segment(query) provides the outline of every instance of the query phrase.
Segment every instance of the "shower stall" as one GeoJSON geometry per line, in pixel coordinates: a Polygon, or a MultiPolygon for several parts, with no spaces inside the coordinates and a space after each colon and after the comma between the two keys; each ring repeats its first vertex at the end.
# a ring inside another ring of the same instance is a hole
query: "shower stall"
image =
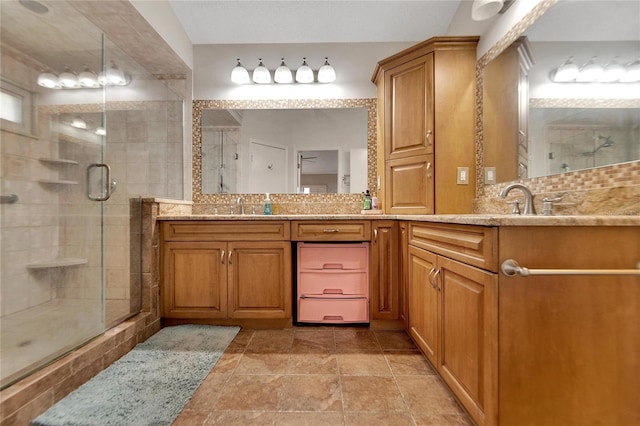
{"type": "Polygon", "coordinates": [[[122,50],[70,1],[40,2],[30,1],[0,1],[1,33],[0,122],[0,385],[4,388],[105,332],[109,328],[141,311],[141,276],[140,233],[142,196],[183,199],[183,99],[171,89],[167,81],[158,79],[134,58],[122,50]]]}

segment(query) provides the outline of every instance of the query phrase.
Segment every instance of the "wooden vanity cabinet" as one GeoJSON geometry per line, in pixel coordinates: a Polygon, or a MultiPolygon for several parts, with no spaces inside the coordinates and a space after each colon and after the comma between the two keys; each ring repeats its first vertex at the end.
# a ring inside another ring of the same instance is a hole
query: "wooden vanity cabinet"
{"type": "Polygon", "coordinates": [[[493,228],[462,225],[410,223],[409,230],[408,265],[409,297],[409,333],[431,363],[477,424],[491,424],[495,415],[495,378],[492,373],[496,364],[497,320],[497,259],[495,250],[497,245],[497,231],[493,228]]]}
{"type": "Polygon", "coordinates": [[[162,314],[163,318],[189,319],[291,319],[292,266],[289,222],[228,221],[168,221],[162,223],[162,314]]]}
{"type": "Polygon", "coordinates": [[[407,49],[377,63],[372,80],[378,86],[378,104],[379,152],[385,153],[378,165],[382,185],[378,190],[378,196],[382,200],[385,214],[421,214],[470,213],[475,192],[475,70],[477,37],[435,37],[407,49]],[[457,167],[468,167],[468,183],[463,185],[456,185],[457,167]]]}

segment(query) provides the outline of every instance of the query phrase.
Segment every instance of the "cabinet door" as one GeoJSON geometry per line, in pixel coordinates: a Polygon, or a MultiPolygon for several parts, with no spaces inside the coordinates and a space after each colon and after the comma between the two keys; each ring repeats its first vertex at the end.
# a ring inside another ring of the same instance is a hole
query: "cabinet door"
{"type": "Polygon", "coordinates": [[[385,158],[389,160],[433,153],[434,129],[433,84],[433,54],[428,54],[393,68],[385,72],[385,127],[385,158]]]}
{"type": "Polygon", "coordinates": [[[434,366],[438,366],[439,340],[439,293],[431,278],[436,269],[437,256],[430,252],[414,247],[410,245],[408,253],[409,259],[409,332],[428,359],[434,366]]]}
{"type": "Polygon", "coordinates": [[[228,243],[228,270],[229,292],[228,298],[229,318],[278,319],[291,318],[291,295],[292,289],[291,246],[290,242],[232,242],[228,243]]]}
{"type": "Polygon", "coordinates": [[[441,272],[438,277],[438,284],[441,291],[441,351],[438,370],[444,380],[460,400],[477,424],[492,423],[485,421],[486,414],[492,417],[494,395],[491,370],[496,358],[496,351],[492,347],[497,341],[496,327],[497,321],[497,294],[496,289],[497,275],[444,257],[438,257],[438,265],[441,272]],[[484,413],[488,408],[491,413],[484,413]]]}
{"type": "Polygon", "coordinates": [[[227,296],[225,252],[227,243],[205,242],[168,242],[163,244],[162,311],[162,316],[168,318],[227,318],[227,296]]]}
{"type": "Polygon", "coordinates": [[[371,319],[378,320],[397,320],[399,311],[398,300],[398,244],[397,221],[373,221],[372,259],[371,266],[372,270],[371,275],[371,319]]]}
{"type": "Polygon", "coordinates": [[[385,164],[386,212],[390,214],[434,214],[434,158],[433,154],[414,157],[388,161],[385,164]]]}

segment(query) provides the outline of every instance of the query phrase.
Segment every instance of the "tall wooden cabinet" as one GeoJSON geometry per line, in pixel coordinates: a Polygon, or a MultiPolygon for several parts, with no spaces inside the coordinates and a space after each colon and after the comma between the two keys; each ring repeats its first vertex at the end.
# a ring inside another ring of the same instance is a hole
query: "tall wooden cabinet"
{"type": "Polygon", "coordinates": [[[477,37],[436,37],[407,49],[378,63],[372,79],[378,88],[378,151],[385,154],[378,159],[378,169],[381,179],[381,186],[378,191],[385,213],[396,214],[470,213],[472,200],[475,194],[475,123],[475,70],[477,37]],[[457,185],[458,167],[466,167],[466,182],[457,185]]]}
{"type": "Polygon", "coordinates": [[[230,221],[168,221],[162,223],[162,318],[214,320],[237,319],[291,319],[292,265],[289,222],[283,221],[254,222],[230,221]]]}

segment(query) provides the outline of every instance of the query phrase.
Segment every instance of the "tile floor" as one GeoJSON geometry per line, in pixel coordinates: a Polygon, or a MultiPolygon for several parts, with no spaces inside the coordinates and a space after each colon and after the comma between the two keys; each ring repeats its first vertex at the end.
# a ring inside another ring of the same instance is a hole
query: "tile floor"
{"type": "Polygon", "coordinates": [[[374,331],[364,328],[320,327],[295,327],[281,330],[241,330],[176,420],[173,426],[222,424],[227,425],[394,425],[473,425],[468,417],[404,331],[374,331]]]}

